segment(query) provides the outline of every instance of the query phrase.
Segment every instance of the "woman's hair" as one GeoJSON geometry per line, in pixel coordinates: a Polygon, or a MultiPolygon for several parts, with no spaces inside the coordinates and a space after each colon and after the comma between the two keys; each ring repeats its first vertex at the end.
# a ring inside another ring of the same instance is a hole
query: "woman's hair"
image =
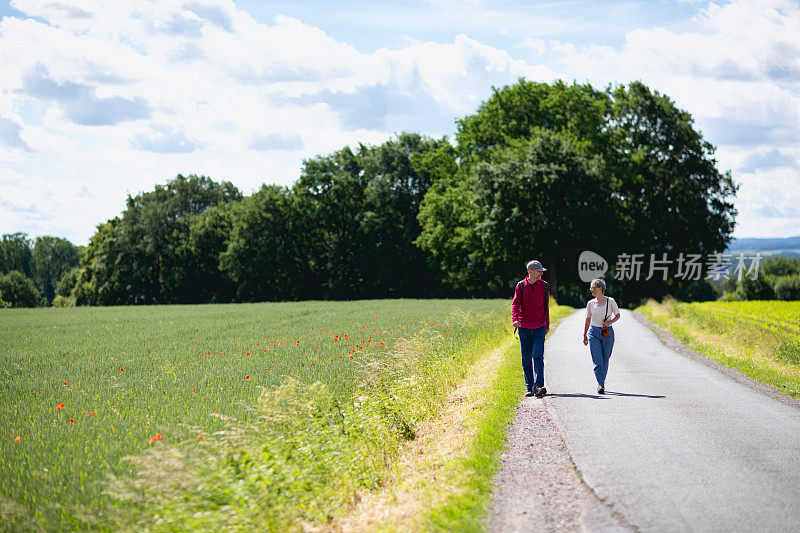
{"type": "Polygon", "coordinates": [[[606,289],[606,284],[604,280],[599,278],[598,278],[591,280],[590,287],[597,286],[595,287],[600,287],[602,290],[604,294],[606,289]]]}

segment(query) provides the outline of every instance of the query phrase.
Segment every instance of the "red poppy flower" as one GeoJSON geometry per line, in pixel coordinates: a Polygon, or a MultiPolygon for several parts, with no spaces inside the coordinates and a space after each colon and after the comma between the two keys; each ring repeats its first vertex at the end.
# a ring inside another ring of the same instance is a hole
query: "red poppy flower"
{"type": "Polygon", "coordinates": [[[60,403],[55,409],[57,411],[62,409],[63,407],[64,409],[64,403],[60,403]]]}
{"type": "Polygon", "coordinates": [[[246,374],[245,379],[249,379],[250,377],[251,376],[247,375],[246,374]]]}
{"type": "Polygon", "coordinates": [[[72,418],[70,418],[69,421],[69,423],[72,423],[70,424],[74,423],[74,419],[72,418]]]}

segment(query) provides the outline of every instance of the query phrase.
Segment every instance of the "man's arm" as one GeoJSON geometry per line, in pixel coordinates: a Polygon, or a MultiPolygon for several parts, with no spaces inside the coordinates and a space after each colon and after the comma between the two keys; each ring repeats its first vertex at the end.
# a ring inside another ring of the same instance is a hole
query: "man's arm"
{"type": "Polygon", "coordinates": [[[520,287],[519,283],[515,285],[515,289],[514,296],[512,302],[512,323],[514,327],[520,327],[521,311],[521,300],[520,287]]]}

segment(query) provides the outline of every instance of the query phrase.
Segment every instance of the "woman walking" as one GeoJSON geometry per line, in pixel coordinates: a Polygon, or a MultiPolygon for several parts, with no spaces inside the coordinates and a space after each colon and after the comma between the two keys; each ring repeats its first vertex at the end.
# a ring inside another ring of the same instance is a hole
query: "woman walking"
{"type": "Polygon", "coordinates": [[[604,386],[615,338],[613,328],[610,326],[621,318],[619,308],[615,300],[605,295],[606,285],[603,279],[593,279],[590,284],[590,291],[594,298],[588,302],[583,338],[584,345],[589,345],[591,355],[594,365],[594,371],[598,384],[597,391],[600,395],[606,391],[604,386]]]}

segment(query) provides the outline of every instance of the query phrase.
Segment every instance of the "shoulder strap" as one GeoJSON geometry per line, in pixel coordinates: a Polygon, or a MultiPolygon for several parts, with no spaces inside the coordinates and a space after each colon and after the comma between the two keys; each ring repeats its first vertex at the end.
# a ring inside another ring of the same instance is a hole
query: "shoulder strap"
{"type": "Polygon", "coordinates": [[[522,305],[524,293],[524,280],[522,280],[518,282],[517,287],[519,287],[520,291],[520,308],[522,305]]]}
{"type": "Polygon", "coordinates": [[[605,315],[604,322],[606,321],[608,317],[608,313],[610,306],[610,299],[609,297],[605,297],[607,298],[606,306],[606,310],[605,315]]]}
{"type": "Polygon", "coordinates": [[[543,280],[545,286],[544,299],[544,307],[546,310],[549,304],[549,298],[550,284],[547,282],[543,280]]]}

